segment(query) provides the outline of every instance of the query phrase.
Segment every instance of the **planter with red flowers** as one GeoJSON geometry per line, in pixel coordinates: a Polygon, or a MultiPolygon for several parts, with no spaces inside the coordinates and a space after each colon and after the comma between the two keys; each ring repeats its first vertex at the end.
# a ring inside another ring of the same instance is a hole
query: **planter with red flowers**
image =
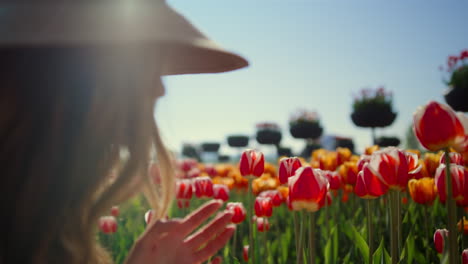
{"type": "Polygon", "coordinates": [[[323,128],[320,124],[320,121],[317,113],[301,109],[295,113],[291,116],[289,124],[290,128],[290,133],[294,138],[303,139],[311,139],[315,140],[321,136],[323,132],[323,128]]]}
{"type": "Polygon", "coordinates": [[[265,123],[260,123],[256,125],[257,130],[256,135],[256,139],[258,143],[268,145],[272,145],[279,146],[279,144],[282,138],[282,134],[280,128],[276,123],[272,123],[264,122],[265,123]]]}
{"type": "Polygon", "coordinates": [[[249,136],[245,135],[231,135],[227,137],[227,140],[228,144],[230,147],[243,148],[247,147],[249,142],[249,136]]]}
{"type": "MultiPolygon", "coordinates": [[[[444,97],[447,103],[456,111],[468,112],[468,104],[466,103],[468,99],[468,49],[461,52],[459,56],[448,56],[447,66],[446,70],[450,75],[449,81],[444,81],[448,85],[448,89],[444,92],[444,97]]],[[[440,68],[443,70],[443,67],[440,68]]]]}
{"type": "Polygon", "coordinates": [[[393,110],[392,106],[393,102],[392,93],[385,90],[384,86],[376,89],[365,89],[361,90],[360,95],[354,99],[353,108],[353,112],[351,115],[351,119],[356,126],[372,129],[372,133],[373,143],[375,143],[375,128],[380,127],[386,127],[391,125],[396,118],[397,114],[393,110]]]}

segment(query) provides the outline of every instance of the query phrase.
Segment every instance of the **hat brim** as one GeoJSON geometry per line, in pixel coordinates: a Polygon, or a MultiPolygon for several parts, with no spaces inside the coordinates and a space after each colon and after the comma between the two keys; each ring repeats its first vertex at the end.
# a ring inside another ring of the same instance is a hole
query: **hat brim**
{"type": "Polygon", "coordinates": [[[84,1],[63,0],[57,1],[51,0],[24,2],[6,1],[0,3],[0,48],[16,46],[40,48],[40,47],[95,46],[135,45],[154,46],[162,51],[164,60],[162,71],[163,75],[225,72],[242,68],[248,65],[247,60],[236,54],[223,49],[203,34],[181,15],[167,5],[163,0],[146,0],[124,1],[120,0],[84,1]]]}

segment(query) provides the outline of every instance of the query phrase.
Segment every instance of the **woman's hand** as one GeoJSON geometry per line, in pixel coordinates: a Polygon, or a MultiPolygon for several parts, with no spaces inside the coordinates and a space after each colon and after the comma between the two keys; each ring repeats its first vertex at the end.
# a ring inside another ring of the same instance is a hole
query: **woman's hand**
{"type": "MultiPolygon", "coordinates": [[[[184,264],[201,263],[207,260],[226,244],[232,235],[235,229],[235,225],[230,225],[233,214],[227,211],[219,213],[212,221],[192,234],[191,233],[220,208],[222,204],[220,201],[210,201],[183,219],[159,220],[150,225],[144,233],[138,240],[130,252],[126,262],[128,264],[144,264],[148,263],[167,264],[184,264]]],[[[220,258],[215,258],[212,263],[220,263],[220,258]]]]}

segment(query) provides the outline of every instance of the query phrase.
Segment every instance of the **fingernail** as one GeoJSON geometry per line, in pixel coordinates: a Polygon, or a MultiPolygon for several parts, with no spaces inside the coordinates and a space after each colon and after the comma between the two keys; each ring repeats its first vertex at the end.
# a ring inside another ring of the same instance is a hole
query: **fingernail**
{"type": "Polygon", "coordinates": [[[236,229],[236,225],[234,224],[228,224],[227,226],[226,224],[226,229],[231,229],[235,230],[236,229]]]}

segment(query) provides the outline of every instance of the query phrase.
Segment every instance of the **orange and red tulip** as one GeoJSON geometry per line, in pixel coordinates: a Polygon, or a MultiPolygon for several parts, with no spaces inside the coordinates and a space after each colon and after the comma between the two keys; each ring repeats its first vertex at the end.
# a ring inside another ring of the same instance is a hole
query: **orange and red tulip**
{"type": "Polygon", "coordinates": [[[435,232],[433,237],[435,248],[438,253],[442,254],[444,250],[445,240],[448,236],[449,235],[449,231],[446,229],[437,229],[435,232]]]}
{"type": "Polygon", "coordinates": [[[415,134],[421,144],[428,150],[435,151],[446,149],[451,147],[461,152],[464,148],[465,138],[465,131],[463,126],[456,114],[450,106],[432,101],[425,106],[418,108],[414,115],[414,126],[413,126],[415,134]]]}
{"type": "Polygon", "coordinates": [[[195,195],[199,198],[208,197],[208,198],[213,196],[213,185],[212,180],[209,176],[205,176],[201,177],[195,178],[193,183],[195,191],[195,195]]]}
{"type": "Polygon", "coordinates": [[[410,195],[415,202],[421,204],[428,205],[432,204],[435,199],[437,196],[437,192],[434,180],[433,178],[429,178],[425,177],[427,178],[415,179],[411,179],[408,183],[408,187],[410,195]]]}
{"type": "Polygon", "coordinates": [[[272,215],[272,209],[273,205],[272,200],[268,197],[262,197],[258,196],[260,197],[256,197],[254,207],[255,211],[255,215],[258,217],[271,217],[272,215]]]}
{"type": "Polygon", "coordinates": [[[213,198],[215,199],[219,199],[225,202],[225,201],[229,200],[229,189],[226,185],[218,184],[213,184],[213,198]]]}
{"type": "Polygon", "coordinates": [[[289,184],[289,200],[292,210],[300,210],[304,209],[311,212],[314,212],[320,209],[320,204],[322,199],[324,199],[325,195],[328,190],[328,182],[325,177],[322,176],[321,170],[317,169],[313,169],[309,166],[305,166],[298,169],[295,175],[289,178],[288,182],[289,184]]]}
{"type": "Polygon", "coordinates": [[[99,228],[104,234],[108,234],[115,233],[117,230],[117,222],[115,217],[113,216],[104,216],[99,218],[99,228]]]}
{"type": "Polygon", "coordinates": [[[288,182],[288,178],[294,175],[296,170],[302,166],[300,161],[299,158],[295,157],[291,157],[289,158],[284,158],[280,160],[279,171],[279,180],[281,184],[284,184],[288,182]]]}
{"type": "Polygon", "coordinates": [[[244,221],[246,217],[246,211],[242,203],[238,202],[231,202],[226,205],[226,209],[233,212],[234,214],[231,221],[235,224],[238,224],[244,221]]]}
{"type": "Polygon", "coordinates": [[[256,150],[245,150],[242,154],[240,160],[239,167],[241,175],[245,177],[246,176],[251,176],[260,177],[263,173],[265,164],[264,157],[263,153],[255,151],[256,150]]]}
{"type": "Polygon", "coordinates": [[[459,231],[463,232],[464,235],[468,235],[468,221],[464,215],[463,217],[463,221],[461,220],[457,223],[458,229],[459,231]]]}

